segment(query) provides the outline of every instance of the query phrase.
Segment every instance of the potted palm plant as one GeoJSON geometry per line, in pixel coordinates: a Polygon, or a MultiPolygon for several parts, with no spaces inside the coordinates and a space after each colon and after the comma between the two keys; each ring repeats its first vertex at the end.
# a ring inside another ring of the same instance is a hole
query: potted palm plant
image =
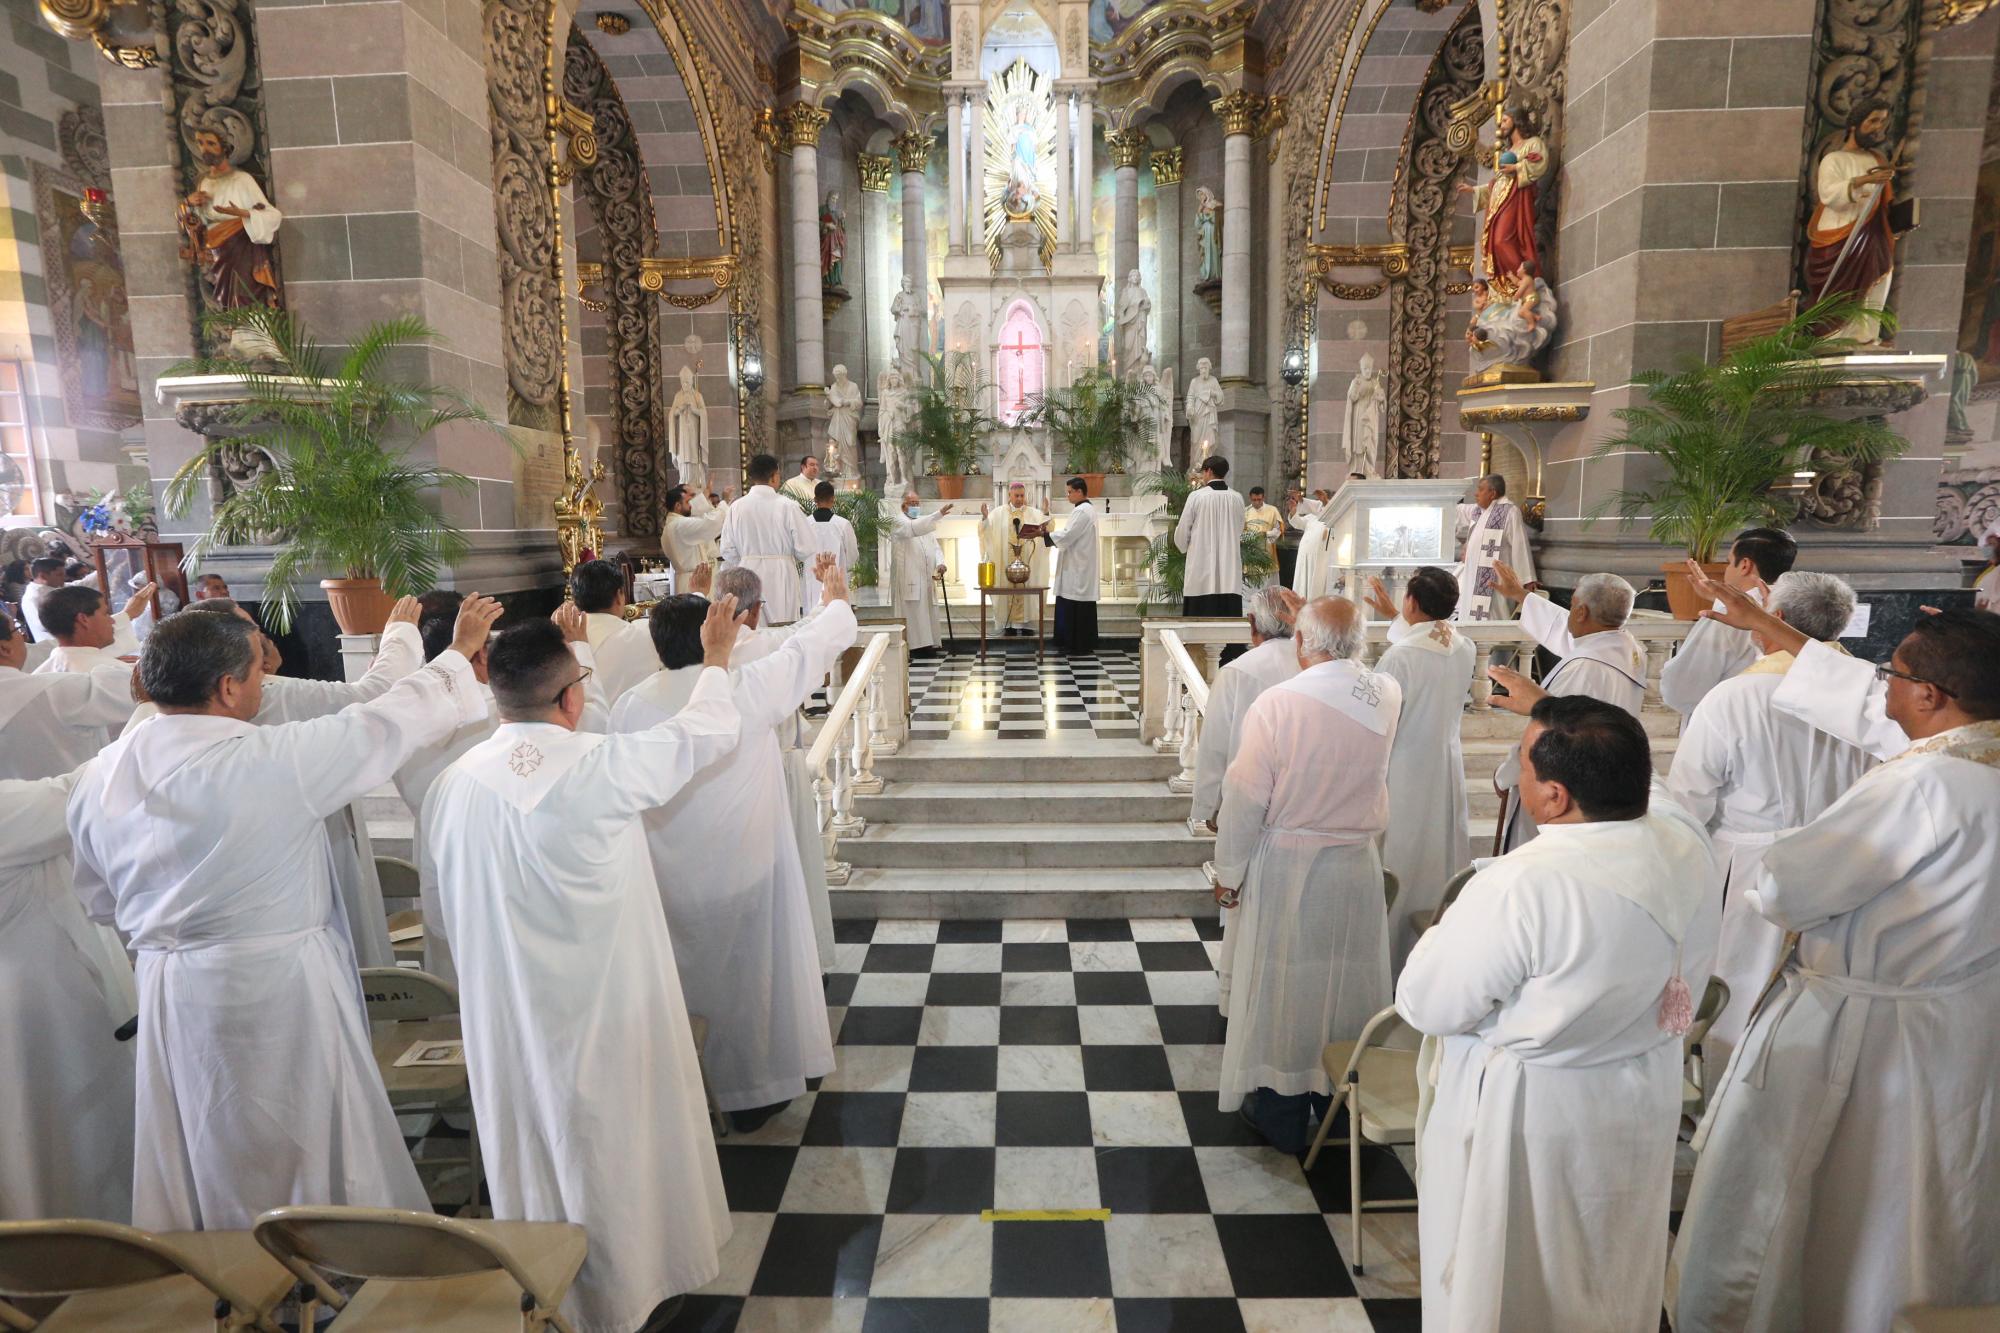
{"type": "MultiPolygon", "coordinates": [[[[285,632],[298,613],[297,583],[310,571],[336,571],[320,582],[343,634],[380,633],[395,597],[425,592],[467,548],[463,533],[433,508],[435,492],[473,485],[463,474],[413,461],[415,446],[441,428],[456,422],[493,424],[484,410],[450,388],[395,379],[388,369],[394,348],[431,340],[436,334],[421,320],[408,315],[371,324],[337,361],[290,312],[255,307],[228,313],[225,321],[261,341],[270,371],[229,364],[243,382],[233,413],[241,433],[207,439],[204,448],[181,466],[165,490],[165,506],[178,516],[187,513],[225,450],[257,449],[274,465],[220,498],[188,557],[191,567],[221,546],[277,540],[265,587],[264,610],[274,631],[285,632]]],[[[217,366],[204,362],[173,368],[177,373],[215,371],[217,366]]]]}
{"type": "MultiPolygon", "coordinates": [[[[1660,460],[1664,471],[1648,484],[1620,489],[1605,498],[1590,515],[1591,522],[1615,506],[1627,526],[1644,514],[1654,541],[1681,549],[1719,578],[1715,555],[1726,539],[1748,526],[1785,526],[1797,516],[1797,501],[1783,489],[1802,466],[1832,461],[1857,466],[1898,454],[1909,445],[1879,417],[1840,415],[1826,407],[1846,381],[1838,365],[1819,359],[1851,349],[1855,343],[1827,335],[1866,309],[1851,297],[1831,297],[1799,313],[1782,326],[1737,346],[1716,364],[1689,357],[1676,371],[1636,371],[1632,380],[1647,391],[1647,402],[1615,410],[1624,430],[1598,447],[1596,458],[1637,452],[1660,460]]],[[[1683,558],[1662,564],[1671,611],[1679,619],[1694,619],[1705,604],[1688,582],[1683,558]]],[[[1868,310],[1882,319],[1886,331],[1893,331],[1893,316],[1868,310]]]]}
{"type": "Polygon", "coordinates": [[[1065,447],[1068,470],[1084,480],[1091,496],[1104,494],[1104,476],[1121,469],[1136,449],[1150,446],[1157,427],[1157,395],[1143,384],[1092,369],[1084,371],[1067,388],[1049,389],[1032,396],[1016,428],[1047,428],[1052,439],[1065,447]]]}
{"type": "Polygon", "coordinates": [[[985,385],[979,381],[969,353],[956,353],[951,359],[924,353],[928,375],[914,387],[914,411],[897,437],[898,445],[922,461],[936,478],[940,499],[962,499],[966,477],[976,472],[987,434],[999,424],[977,405],[985,385]],[[967,371],[957,376],[954,384],[954,371],[967,371]]]}
{"type": "MultiPolygon", "coordinates": [[[[1144,474],[1137,480],[1137,494],[1158,494],[1166,499],[1167,528],[1150,540],[1145,560],[1151,584],[1140,606],[1141,615],[1155,614],[1168,605],[1179,603],[1184,595],[1186,556],[1174,543],[1173,531],[1189,497],[1197,485],[1194,474],[1169,471],[1144,474]]],[[[1275,557],[1261,534],[1245,531],[1240,538],[1240,553],[1245,580],[1252,583],[1276,571],[1275,557]]]]}

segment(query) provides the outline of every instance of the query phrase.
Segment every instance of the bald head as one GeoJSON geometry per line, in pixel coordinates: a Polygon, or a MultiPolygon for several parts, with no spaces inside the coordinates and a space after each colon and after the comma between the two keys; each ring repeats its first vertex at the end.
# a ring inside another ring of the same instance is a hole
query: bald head
{"type": "Polygon", "coordinates": [[[1362,647],[1365,625],[1359,607],[1351,600],[1340,597],[1321,597],[1306,603],[1297,615],[1294,628],[1294,637],[1301,666],[1310,666],[1333,660],[1357,658],[1362,647]]]}

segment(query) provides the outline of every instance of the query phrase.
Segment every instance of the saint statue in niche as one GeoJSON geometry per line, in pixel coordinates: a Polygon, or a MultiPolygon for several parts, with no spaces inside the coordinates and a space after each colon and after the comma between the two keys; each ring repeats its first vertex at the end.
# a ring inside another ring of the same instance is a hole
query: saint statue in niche
{"type": "Polygon", "coordinates": [[[670,406],[669,417],[670,451],[680,483],[699,489],[705,486],[709,436],[705,399],[697,387],[695,366],[683,365],[679,372],[679,388],[670,406]]]}
{"type": "Polygon", "coordinates": [[[1124,377],[1130,378],[1149,366],[1151,359],[1148,343],[1148,325],[1152,304],[1142,285],[1140,270],[1134,269],[1129,274],[1125,285],[1119,290],[1116,317],[1118,369],[1124,377]]]}
{"type": "Polygon", "coordinates": [[[194,131],[193,148],[204,168],[195,188],[180,205],[180,226],[185,238],[181,258],[198,263],[207,294],[216,308],[235,309],[258,305],[276,307],[282,304],[273,259],[273,245],[283,214],[271,205],[255,179],[234,164],[228,143],[217,129],[204,128],[194,131]]]}
{"type": "Polygon", "coordinates": [[[843,277],[846,236],[840,192],[832,189],[826,196],[819,217],[820,239],[820,257],[823,287],[833,289],[843,288],[843,277]]]}
{"type": "Polygon", "coordinates": [[[1382,427],[1386,398],[1384,376],[1378,371],[1372,354],[1363,353],[1357,373],[1348,387],[1343,423],[1343,448],[1349,475],[1359,473],[1370,480],[1381,476],[1377,461],[1382,439],[1382,427]]]}
{"type": "Polygon", "coordinates": [[[858,436],[863,397],[860,385],[850,380],[845,364],[833,367],[831,382],[826,389],[827,408],[825,470],[830,477],[843,475],[858,457],[858,436]]]}
{"type": "Polygon", "coordinates": [[[1538,182],[1549,168],[1549,152],[1532,111],[1522,105],[1503,106],[1498,119],[1499,142],[1495,154],[1495,178],[1481,185],[1461,185],[1461,190],[1473,193],[1480,217],[1479,250],[1484,263],[1480,275],[1493,285],[1496,295],[1513,298],[1516,276],[1524,263],[1539,263],[1535,235],[1538,182]]]}
{"type": "Polygon", "coordinates": [[[1198,281],[1204,283],[1221,280],[1221,249],[1222,209],[1221,201],[1207,186],[1197,188],[1197,213],[1196,224],[1198,259],[1198,281]]]}
{"type": "Polygon", "coordinates": [[[1190,468],[1195,467],[1212,452],[1217,443],[1219,416],[1223,403],[1222,386],[1213,374],[1213,366],[1209,357],[1198,358],[1195,375],[1189,381],[1186,397],[1185,408],[1190,435],[1190,468]]]}
{"type": "MultiPolygon", "coordinates": [[[[1889,132],[1890,110],[1886,101],[1868,100],[1855,105],[1848,114],[1846,138],[1823,154],[1814,173],[1814,210],[1808,225],[1805,275],[1811,302],[1836,294],[1857,298],[1873,309],[1886,305],[1893,276],[1896,236],[1913,224],[1913,214],[1892,218],[1895,178],[1903,168],[1904,145],[1898,145],[1893,159],[1882,152],[1889,132]]],[[[1831,332],[1867,345],[1881,342],[1880,320],[1862,315],[1831,332]]]]}

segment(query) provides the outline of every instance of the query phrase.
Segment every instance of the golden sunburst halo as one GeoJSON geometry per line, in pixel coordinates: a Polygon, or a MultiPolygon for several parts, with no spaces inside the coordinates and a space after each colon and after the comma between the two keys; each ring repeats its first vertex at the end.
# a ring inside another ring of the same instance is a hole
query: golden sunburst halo
{"type": "Polygon", "coordinates": [[[984,246],[990,261],[998,265],[1001,230],[1009,218],[1030,218],[1040,233],[1042,263],[1051,264],[1056,245],[1057,118],[1049,80],[1022,57],[989,78],[984,131],[985,156],[983,206],[984,246]],[[1017,179],[1017,156],[1021,163],[1020,178],[1032,178],[1033,200],[1023,199],[1025,179],[1017,179]]]}

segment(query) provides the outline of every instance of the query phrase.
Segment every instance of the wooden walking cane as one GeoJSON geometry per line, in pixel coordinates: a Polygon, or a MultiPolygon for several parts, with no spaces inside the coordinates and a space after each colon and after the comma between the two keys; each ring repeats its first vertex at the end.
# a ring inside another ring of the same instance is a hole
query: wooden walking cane
{"type": "Polygon", "coordinates": [[[944,607],[945,617],[947,621],[947,636],[945,642],[948,646],[955,637],[955,630],[952,624],[948,592],[945,582],[945,574],[941,571],[936,571],[933,576],[939,587],[939,593],[944,607]]]}

